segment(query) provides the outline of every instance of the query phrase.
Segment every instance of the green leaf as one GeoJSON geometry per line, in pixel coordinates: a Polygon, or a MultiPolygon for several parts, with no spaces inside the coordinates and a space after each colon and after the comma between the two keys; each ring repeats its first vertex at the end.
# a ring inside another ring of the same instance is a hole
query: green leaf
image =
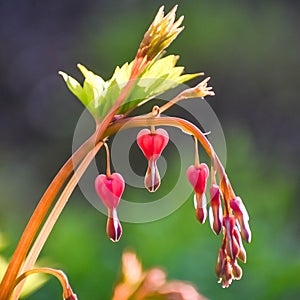
{"type": "MultiPolygon", "coordinates": [[[[62,76],[71,92],[78,97],[85,107],[87,108],[97,121],[103,120],[113,106],[121,91],[128,82],[131,74],[132,68],[134,61],[130,63],[126,62],[122,67],[117,66],[110,80],[105,81],[99,76],[80,64],[77,65],[85,79],[82,86],[72,77],[63,72],[58,72],[62,76]]],[[[171,55],[162,58],[158,56],[140,75],[135,81],[126,99],[117,112],[120,114],[125,114],[140,105],[166,91],[186,81],[201,75],[201,73],[195,74],[188,74],[182,75],[184,68],[176,65],[179,56],[171,55]]]]}
{"type": "Polygon", "coordinates": [[[65,81],[68,87],[74,95],[78,97],[85,107],[88,108],[92,115],[95,116],[97,110],[99,100],[103,95],[106,83],[100,76],[96,75],[91,71],[84,66],[79,63],[77,66],[85,78],[84,82],[82,86],[73,78],[65,73],[60,71],[59,73],[65,81]]]}
{"type": "Polygon", "coordinates": [[[59,71],[59,73],[63,78],[67,85],[67,86],[72,93],[79,98],[79,100],[84,104],[82,105],[87,106],[88,102],[87,104],[85,93],[81,85],[72,77],[65,73],[61,71],[59,71]]]}
{"type": "Polygon", "coordinates": [[[116,100],[120,94],[122,87],[118,84],[116,79],[114,79],[109,81],[107,86],[102,97],[99,101],[98,105],[95,108],[96,118],[99,120],[103,119],[108,113],[114,104],[116,100]]]}
{"type": "Polygon", "coordinates": [[[201,75],[203,74],[201,73],[180,75],[184,72],[184,68],[176,66],[179,56],[170,55],[163,58],[160,58],[152,63],[145,71],[137,81],[126,101],[119,110],[118,113],[123,114],[148,101],[168,90],[175,87],[180,84],[186,81],[201,75]]]}
{"type": "Polygon", "coordinates": [[[127,61],[121,68],[118,66],[117,66],[111,79],[109,80],[111,81],[115,80],[120,87],[123,87],[125,83],[129,80],[131,73],[133,62],[133,60],[129,65],[127,61]]]}

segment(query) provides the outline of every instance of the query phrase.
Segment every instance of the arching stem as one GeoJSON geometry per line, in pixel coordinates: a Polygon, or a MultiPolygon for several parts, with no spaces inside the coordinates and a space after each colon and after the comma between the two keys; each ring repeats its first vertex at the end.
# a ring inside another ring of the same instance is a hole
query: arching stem
{"type": "Polygon", "coordinates": [[[7,300],[12,291],[12,285],[18,275],[25,258],[34,239],[54,200],[56,196],[74,169],[90,150],[94,147],[96,139],[97,133],[95,133],[85,142],[82,145],[66,162],[59,171],[46,190],[27,224],[11,259],[11,261],[1,282],[0,287],[0,300],[7,300]]]}
{"type": "MultiPolygon", "coordinates": [[[[68,183],[64,189],[52,210],[39,233],[23,265],[20,273],[24,272],[31,269],[36,261],[57,220],[76,186],[78,182],[82,176],[89,165],[91,161],[95,156],[103,145],[101,140],[95,147],[95,148],[88,153],[76,170],[68,183]]],[[[25,282],[24,280],[22,283],[20,283],[13,293],[12,300],[18,299],[23,286],[25,282]]]]}
{"type": "Polygon", "coordinates": [[[64,299],[71,299],[71,297],[73,297],[72,299],[77,299],[76,295],[73,292],[66,276],[61,270],[58,270],[50,268],[36,268],[28,271],[27,271],[20,276],[16,279],[15,286],[16,286],[26,279],[29,276],[38,273],[44,273],[52,275],[56,277],[60,282],[63,289],[63,295],[64,299]]]}

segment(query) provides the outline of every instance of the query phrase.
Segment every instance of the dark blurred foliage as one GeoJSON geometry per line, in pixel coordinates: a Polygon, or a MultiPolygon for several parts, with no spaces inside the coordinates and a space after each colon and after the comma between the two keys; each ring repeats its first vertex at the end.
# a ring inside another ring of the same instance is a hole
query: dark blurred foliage
{"type": "MultiPolygon", "coordinates": [[[[228,172],[237,191],[243,198],[249,209],[254,237],[252,245],[247,245],[249,262],[244,266],[244,278],[225,291],[217,285],[214,270],[220,239],[213,237],[208,225],[200,226],[195,219],[190,201],[168,218],[148,224],[124,224],[124,235],[117,246],[107,240],[104,232],[105,218],[88,203],[84,202],[83,196],[77,191],[56,226],[42,255],[52,265],[65,269],[80,299],[108,299],[118,274],[123,249],[129,247],[135,249],[147,268],[158,264],[167,269],[170,278],[192,281],[204,295],[211,299],[254,299],[295,299],[300,296],[299,217],[299,176],[300,128],[298,91],[299,87],[300,54],[300,1],[205,1],[179,1],[179,15],[185,15],[185,29],[167,52],[181,55],[179,64],[185,66],[187,72],[205,71],[208,76],[212,76],[211,84],[216,92],[216,96],[208,100],[222,123],[228,146],[228,172]]],[[[57,170],[70,155],[74,129],[83,107],[69,92],[56,71],[61,70],[80,78],[76,63],[82,63],[106,79],[110,77],[115,66],[131,60],[144,33],[160,5],[165,4],[168,11],[174,5],[174,1],[80,1],[76,0],[50,1],[1,1],[0,2],[0,85],[1,92],[0,129],[0,230],[7,235],[11,246],[4,251],[5,256],[10,255],[37,201],[57,170]]],[[[60,299],[60,289],[56,281],[52,280],[29,299],[60,299]]]]}

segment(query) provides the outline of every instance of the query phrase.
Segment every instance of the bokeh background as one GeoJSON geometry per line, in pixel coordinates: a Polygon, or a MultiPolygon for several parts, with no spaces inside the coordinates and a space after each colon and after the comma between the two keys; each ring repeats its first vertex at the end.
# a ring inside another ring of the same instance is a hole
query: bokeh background
{"type": "MultiPolygon", "coordinates": [[[[83,107],[69,92],[56,72],[61,69],[81,79],[76,63],[80,62],[107,79],[111,76],[114,67],[132,59],[143,35],[159,7],[164,3],[168,11],[175,3],[179,4],[178,15],[185,14],[185,29],[167,52],[181,55],[180,64],[185,66],[187,72],[206,71],[217,95],[209,100],[223,127],[227,143],[227,170],[237,193],[242,196],[250,214],[254,241],[246,247],[249,261],[243,267],[244,275],[241,281],[235,282],[226,290],[216,283],[214,268],[221,239],[212,234],[208,224],[200,226],[194,218],[192,198],[173,214],[159,221],[145,224],[123,224],[124,234],[119,244],[112,244],[105,236],[106,217],[93,208],[77,189],[55,227],[41,255],[41,260],[50,266],[65,270],[79,299],[110,299],[113,287],[120,273],[121,254],[124,249],[134,249],[146,268],[159,265],[167,271],[169,278],[192,282],[208,299],[300,299],[300,259],[299,190],[300,140],[299,101],[300,1],[267,0],[255,1],[206,1],[202,0],[170,1],[145,1],[137,0],[111,1],[47,0],[5,1],[0,2],[0,97],[1,101],[0,118],[0,231],[6,242],[0,254],[8,259],[17,243],[19,237],[38,200],[58,169],[70,155],[74,129],[83,107]]],[[[46,284],[26,299],[60,299],[62,290],[55,279],[49,279],[46,284]]]]}

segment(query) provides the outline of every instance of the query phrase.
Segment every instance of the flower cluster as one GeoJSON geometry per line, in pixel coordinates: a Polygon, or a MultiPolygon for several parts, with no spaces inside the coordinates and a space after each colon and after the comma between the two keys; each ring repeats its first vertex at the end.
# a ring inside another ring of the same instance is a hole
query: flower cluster
{"type": "MultiPolygon", "coordinates": [[[[228,287],[232,281],[240,279],[242,275],[242,270],[238,264],[237,259],[245,263],[246,261],[246,253],[242,241],[251,242],[251,233],[249,225],[249,217],[245,207],[240,197],[235,196],[225,173],[226,178],[222,177],[218,186],[216,176],[217,171],[212,162],[211,173],[206,163],[200,163],[198,155],[198,142],[195,138],[195,163],[188,168],[186,174],[188,180],[192,186],[194,191],[194,202],[196,217],[201,224],[205,223],[208,215],[210,225],[213,232],[218,236],[223,231],[223,239],[221,248],[219,252],[216,269],[216,273],[223,287],[228,287]],[[206,191],[209,175],[211,178],[211,184],[209,190],[209,213],[207,207],[206,191]]],[[[105,144],[108,158],[106,174],[101,174],[96,178],[95,183],[96,190],[104,205],[108,208],[107,234],[112,241],[116,242],[120,239],[122,232],[122,228],[117,215],[117,207],[120,201],[125,185],[123,177],[118,173],[110,174],[108,146],[105,144]]],[[[149,192],[154,192],[159,188],[161,181],[157,165],[157,161],[167,145],[169,140],[169,136],[166,130],[161,128],[156,128],[152,125],[150,129],[142,129],[137,136],[137,143],[139,147],[148,161],[148,167],[145,176],[144,184],[149,192]]]]}
{"type": "MultiPolygon", "coordinates": [[[[223,227],[223,239],[221,248],[219,251],[216,269],[216,273],[223,287],[228,287],[234,279],[239,280],[242,275],[242,270],[236,261],[238,259],[245,263],[246,261],[246,252],[242,243],[242,239],[249,243],[251,240],[251,233],[248,221],[249,217],[245,207],[240,197],[228,198],[228,193],[222,194],[220,187],[216,183],[215,172],[212,166],[212,183],[209,190],[210,194],[209,220],[211,228],[215,234],[219,234],[223,227]],[[222,197],[224,201],[224,214],[221,201],[222,197]]],[[[207,182],[209,175],[209,167],[204,163],[199,163],[199,159],[196,152],[195,165],[190,166],[187,171],[187,177],[194,190],[194,203],[196,212],[196,216],[200,223],[204,223],[207,217],[207,203],[205,194],[207,182]]],[[[227,188],[229,183],[227,183],[227,188]]]]}

